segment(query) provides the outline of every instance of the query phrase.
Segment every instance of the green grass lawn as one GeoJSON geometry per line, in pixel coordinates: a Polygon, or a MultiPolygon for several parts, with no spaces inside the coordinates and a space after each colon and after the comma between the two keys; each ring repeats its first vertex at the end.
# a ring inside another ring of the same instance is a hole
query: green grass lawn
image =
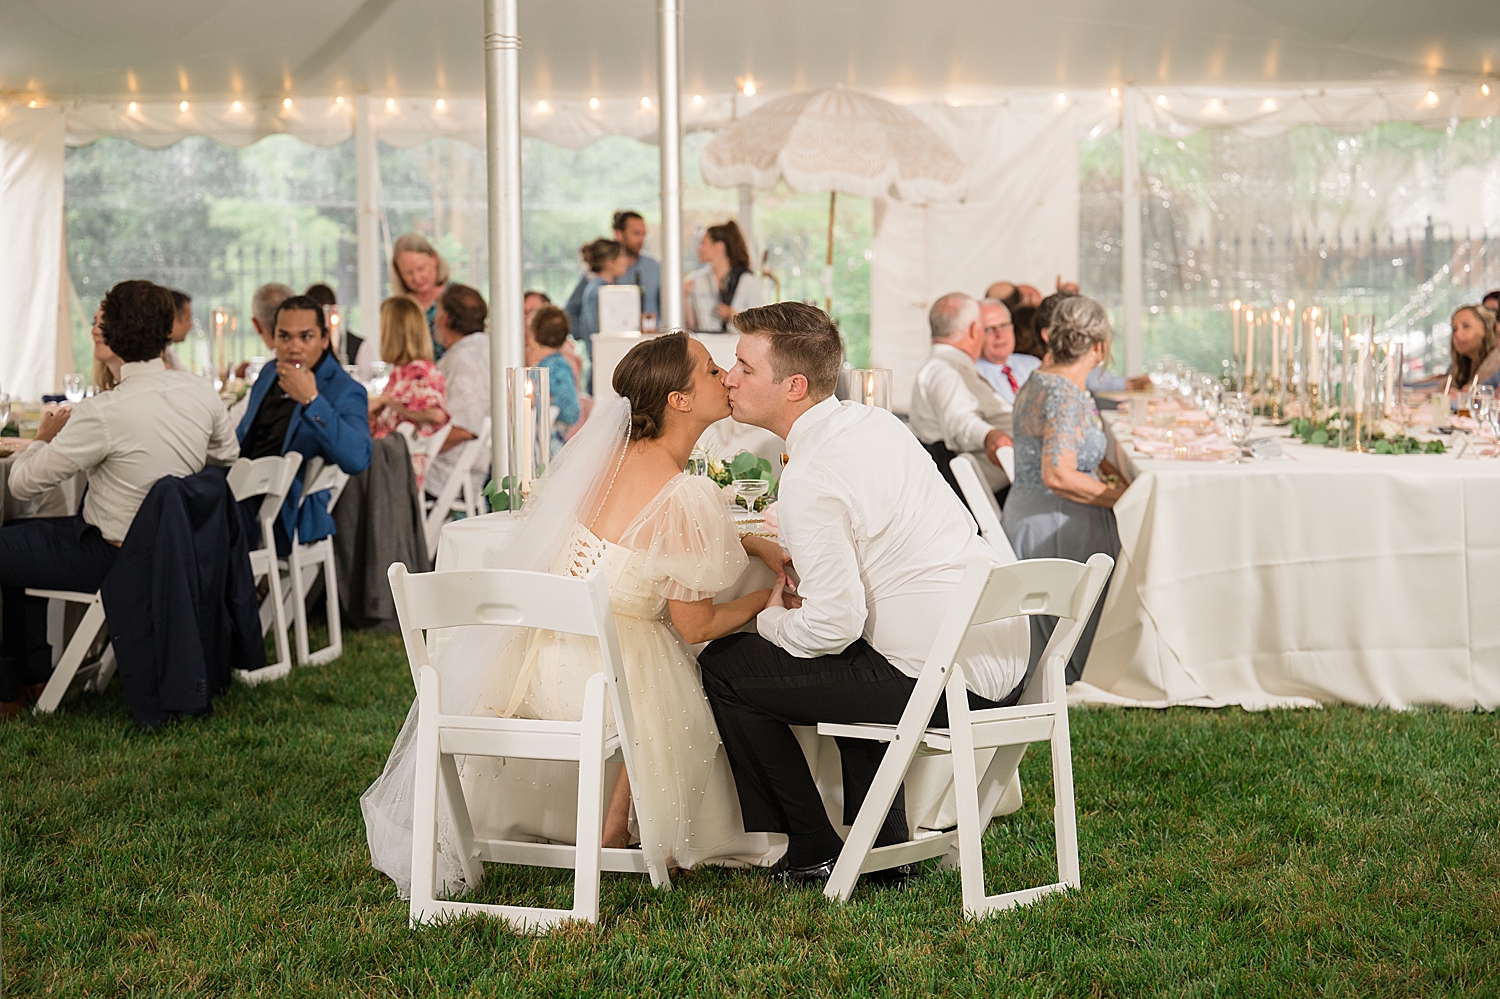
{"type": "MultiPolygon", "coordinates": [[[[393,885],[369,867],[357,797],[379,771],[411,699],[411,680],[396,637],[349,635],[343,660],[258,689],[236,688],[218,701],[215,716],[144,735],[133,728],[120,693],[70,695],[57,715],[3,726],[3,953],[6,995],[501,996],[855,995],[1330,996],[1500,995],[1500,870],[1495,717],[1430,710],[1404,714],[1345,708],[1295,712],[1076,710],[1073,730],[1084,889],[976,923],[962,919],[957,874],[932,872],[906,893],[863,891],[842,907],[811,891],[778,891],[753,873],[708,870],[679,876],[671,894],[654,894],[644,876],[606,875],[601,924],[527,938],[480,919],[412,933],[393,885]]],[[[1024,761],[1025,807],[993,824],[986,840],[991,892],[1054,880],[1049,769],[1039,751],[1024,761]]],[[[492,868],[481,898],[566,901],[568,873],[492,868]]]]}

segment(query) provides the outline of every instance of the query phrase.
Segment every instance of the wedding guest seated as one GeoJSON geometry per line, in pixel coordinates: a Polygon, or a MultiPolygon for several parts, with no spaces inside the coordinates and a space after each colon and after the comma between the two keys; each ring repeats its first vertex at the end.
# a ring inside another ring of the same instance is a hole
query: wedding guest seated
{"type": "MultiPolygon", "coordinates": [[[[1112,508],[1124,491],[1115,468],[1105,459],[1106,439],[1094,402],[1086,387],[1087,374],[1109,360],[1113,332],[1105,308],[1099,303],[1083,296],[1071,296],[1058,303],[1049,322],[1049,358],[1029,379],[1018,394],[1014,412],[1015,478],[1003,514],[1004,528],[1019,559],[1062,558],[1083,562],[1099,551],[1117,559],[1120,544],[1112,508]]],[[[1066,671],[1070,683],[1082,674],[1103,602],[1095,610],[1066,671]]],[[[1032,647],[1034,660],[1049,638],[1056,619],[1032,618],[1032,647]]]]}
{"type": "MultiPolygon", "coordinates": [[[[1089,372],[1086,387],[1090,393],[1148,390],[1151,386],[1149,375],[1141,375],[1130,377],[1113,373],[1102,366],[1089,372]]],[[[1042,301],[1033,320],[1037,333],[1037,338],[1045,355],[1048,334],[1055,309],[1065,300],[1079,295],[1076,285],[1062,283],[1059,277],[1059,290],[1042,301]]]]}
{"type": "Polygon", "coordinates": [[[980,312],[984,335],[980,356],[975,362],[975,368],[1005,402],[1013,406],[1016,394],[1029,376],[1040,364],[1040,359],[1028,354],[1016,354],[1016,338],[1010,310],[1001,302],[987,298],[980,302],[980,312]]]}
{"type": "Polygon", "coordinates": [[[540,355],[535,363],[549,370],[550,403],[558,409],[552,435],[553,452],[562,447],[573,428],[580,422],[580,407],[572,370],[561,350],[568,340],[568,321],[565,312],[554,306],[545,306],[533,316],[532,327],[540,355]]]}
{"type": "Polygon", "coordinates": [[[1457,309],[1451,316],[1450,361],[1449,377],[1453,391],[1464,391],[1481,384],[1494,384],[1500,380],[1500,348],[1497,344],[1496,313],[1482,306],[1466,305],[1457,309]]]}
{"type": "Polygon", "coordinates": [[[175,311],[169,346],[162,357],[170,370],[189,370],[189,366],[179,357],[175,348],[185,340],[193,327],[192,299],[187,293],[174,289],[169,289],[173,298],[175,311]]]}
{"type": "Polygon", "coordinates": [[[985,454],[987,460],[983,464],[988,487],[998,494],[1009,485],[998,459],[998,449],[1010,444],[1011,405],[999,396],[974,367],[985,337],[978,303],[966,294],[955,292],[939,297],[928,314],[933,346],[930,357],[917,374],[910,401],[910,427],[936,463],[945,480],[959,493],[949,463],[959,453],[985,454]]]}
{"type": "MultiPolygon", "coordinates": [[[[403,422],[412,423],[419,437],[428,437],[450,420],[445,406],[446,386],[444,377],[434,364],[428,327],[420,308],[410,298],[392,297],[381,304],[380,357],[393,367],[384,391],[368,400],[371,435],[378,440],[390,434],[403,422]]],[[[412,455],[418,488],[422,486],[425,470],[425,456],[412,455]]]]}
{"type": "MultiPolygon", "coordinates": [[[[437,367],[445,383],[445,405],[452,427],[439,455],[426,469],[423,484],[427,493],[435,498],[440,494],[458,460],[459,445],[478,437],[485,419],[491,416],[490,338],[483,333],[487,318],[487,306],[477,289],[451,282],[439,300],[436,330],[445,352],[437,367]]],[[[475,465],[472,472],[474,489],[482,488],[490,461],[485,458],[475,465]]]]}
{"type": "Polygon", "coordinates": [[[326,491],[300,502],[308,458],[319,457],[353,475],[368,466],[371,454],[365,390],[345,372],[329,349],[329,335],[322,306],[307,296],[290,296],[280,302],[268,320],[276,363],[264,365],[246,398],[246,410],[237,427],[242,455],[252,459],[295,452],[303,455],[303,464],[283,507],[275,538],[278,552],[288,552],[293,529],[304,544],[334,534],[333,521],[327,510],[326,491]]]}
{"type": "MultiPolygon", "coordinates": [[[[542,348],[536,343],[533,328],[533,317],[542,306],[554,304],[545,293],[538,291],[527,291],[524,297],[525,306],[524,310],[526,343],[525,350],[525,366],[535,366],[544,354],[542,348]]],[[[586,393],[583,381],[583,357],[578,351],[575,340],[570,336],[561,351],[574,373],[576,393],[580,398],[581,404],[586,393]]],[[[569,317],[571,331],[572,318],[564,309],[564,315],[569,317]]]]}
{"type": "MultiPolygon", "coordinates": [[[[330,322],[329,330],[330,338],[330,349],[336,358],[343,364],[353,364],[364,339],[342,325],[337,327],[330,322]]],[[[326,314],[330,308],[337,306],[337,295],[327,283],[314,283],[307,288],[303,295],[312,299],[324,308],[326,314]]]]}
{"type": "Polygon", "coordinates": [[[1021,296],[1015,283],[1007,281],[995,281],[987,288],[985,294],[986,298],[1000,302],[1012,311],[1021,305],[1021,296]]]}
{"type": "MultiPolygon", "coordinates": [[[[265,356],[275,356],[276,349],[274,329],[276,312],[282,302],[296,294],[290,286],[276,282],[260,285],[251,296],[251,323],[265,348],[265,356]]],[[[237,427],[241,425],[250,401],[251,393],[246,393],[228,410],[231,423],[237,427]]],[[[249,361],[241,363],[236,369],[236,376],[249,380],[249,361]]]]}
{"type": "Polygon", "coordinates": [[[100,307],[96,310],[91,331],[91,336],[93,344],[91,376],[91,382],[99,393],[109,391],[120,385],[120,373],[124,362],[110,348],[104,339],[101,326],[103,311],[102,301],[100,307]]]}
{"type": "Polygon", "coordinates": [[[1043,358],[1046,352],[1045,344],[1036,333],[1035,323],[1037,308],[1030,306],[1018,306],[1011,309],[1011,313],[1016,343],[1016,352],[1034,357],[1039,361],[1043,358]]]}
{"type": "Polygon", "coordinates": [[[1482,300],[1481,304],[1492,312],[1500,314],[1500,288],[1487,293],[1482,300]]]}
{"type": "Polygon", "coordinates": [[[26,587],[92,592],[98,590],[150,489],[162,476],[190,477],[208,464],[229,465],[240,455],[224,406],[208,382],[185,372],[169,371],[161,357],[170,340],[175,309],[170,291],[145,280],[130,280],[115,285],[103,299],[100,328],[107,349],[121,361],[118,387],[44,415],[35,441],[15,459],[6,487],[17,500],[29,501],[82,471],[89,479],[81,513],[70,517],[17,521],[0,528],[0,583],[4,604],[4,644],[0,662],[0,717],[13,717],[38,697],[52,669],[45,599],[25,597],[26,587]]]}

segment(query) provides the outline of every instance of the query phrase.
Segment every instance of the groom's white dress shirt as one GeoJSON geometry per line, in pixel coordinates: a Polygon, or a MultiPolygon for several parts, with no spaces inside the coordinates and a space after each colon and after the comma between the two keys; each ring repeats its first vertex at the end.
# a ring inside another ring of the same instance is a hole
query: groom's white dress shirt
{"type": "MultiPolygon", "coordinates": [[[[816,404],[794,423],[786,439],[790,459],[780,480],[777,509],[781,544],[791,555],[803,604],[799,609],[765,608],[757,618],[758,633],[794,656],[809,658],[839,653],[861,637],[906,675],[915,677],[920,671],[967,564],[976,557],[994,561],[992,549],[977,535],[971,518],[909,430],[886,410],[830,398],[816,404]]],[[[1024,619],[990,624],[974,632],[960,654],[971,690],[994,701],[1004,697],[1024,676],[1028,658],[1028,627],[1024,619]]]]}

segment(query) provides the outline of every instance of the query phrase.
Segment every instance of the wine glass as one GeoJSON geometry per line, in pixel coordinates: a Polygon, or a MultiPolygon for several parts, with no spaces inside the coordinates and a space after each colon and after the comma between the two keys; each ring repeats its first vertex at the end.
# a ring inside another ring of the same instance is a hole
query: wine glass
{"type": "Polygon", "coordinates": [[[745,503],[746,509],[753,512],[755,502],[769,491],[770,483],[763,479],[737,479],[731,482],[736,496],[745,503]]]}
{"type": "Polygon", "coordinates": [[[1176,387],[1176,360],[1170,355],[1163,355],[1155,361],[1148,376],[1152,382],[1153,388],[1165,392],[1172,392],[1176,387]]]}
{"type": "Polygon", "coordinates": [[[68,402],[75,405],[85,398],[86,385],[84,375],[75,373],[64,374],[64,393],[68,402]]]}
{"type": "Polygon", "coordinates": [[[1471,394],[1471,406],[1473,418],[1476,420],[1477,428],[1481,430],[1485,429],[1495,408],[1496,398],[1494,387],[1482,384],[1474,387],[1471,394]]]}
{"type": "Polygon", "coordinates": [[[12,416],[11,397],[9,393],[0,388],[0,431],[10,424],[12,416]]]}
{"type": "Polygon", "coordinates": [[[376,361],[370,365],[372,377],[370,384],[371,390],[377,395],[383,394],[391,374],[391,366],[388,362],[376,361]]]}
{"type": "Polygon", "coordinates": [[[1250,398],[1244,393],[1227,393],[1223,403],[1223,417],[1226,434],[1236,449],[1235,464],[1242,464],[1241,455],[1253,427],[1253,409],[1250,398]]]}
{"type": "Polygon", "coordinates": [[[1177,422],[1177,415],[1174,410],[1166,409],[1157,409],[1151,413],[1152,423],[1158,428],[1166,431],[1165,438],[1168,443],[1175,443],[1176,437],[1175,429],[1177,422]]]}

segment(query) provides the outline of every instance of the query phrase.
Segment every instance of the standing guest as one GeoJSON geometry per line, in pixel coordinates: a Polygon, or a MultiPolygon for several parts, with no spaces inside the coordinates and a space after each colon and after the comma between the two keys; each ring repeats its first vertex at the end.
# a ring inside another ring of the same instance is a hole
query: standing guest
{"type": "Polygon", "coordinates": [[[741,311],[764,304],[764,292],[750,267],[748,250],[740,229],[735,221],[731,220],[723,224],[709,227],[701,238],[697,251],[699,262],[705,265],[689,275],[687,294],[688,317],[691,327],[698,332],[731,332],[734,317],[741,311]]]}
{"type": "Polygon", "coordinates": [[[303,295],[284,299],[270,318],[275,364],[264,365],[246,398],[245,412],[236,426],[242,455],[254,459],[297,452],[305,459],[283,506],[274,539],[279,553],[288,552],[294,528],[302,543],[317,541],[334,533],[333,520],[327,509],[328,492],[321,492],[300,503],[308,459],[318,457],[352,475],[364,470],[370,462],[371,450],[365,390],[346,373],[332,353],[325,315],[318,301],[303,295]]]}
{"type": "Polygon", "coordinates": [[[162,356],[169,370],[189,370],[178,357],[175,347],[186,339],[192,329],[194,321],[191,296],[182,291],[171,288],[175,311],[169,346],[162,356]]]}
{"type": "Polygon", "coordinates": [[[1482,306],[1466,305],[1458,308],[1450,318],[1451,329],[1450,350],[1451,361],[1449,375],[1453,391],[1467,390],[1476,385],[1492,382],[1500,371],[1500,348],[1497,344],[1496,313],[1482,306]]]}
{"type": "Polygon", "coordinates": [[[1016,393],[1029,376],[1040,364],[1040,359],[1028,354],[1016,354],[1016,338],[1010,310],[1001,302],[987,298],[979,303],[984,336],[980,356],[975,362],[976,369],[1006,403],[1014,407],[1016,393]]]}
{"type": "MultiPolygon", "coordinates": [[[[491,392],[490,341],[484,333],[488,313],[486,302],[476,289],[451,282],[439,302],[437,333],[446,353],[436,365],[445,385],[445,406],[452,426],[439,455],[426,469],[423,485],[429,495],[437,497],[447,482],[458,459],[458,446],[479,437],[485,419],[491,416],[491,392]]],[[[487,477],[489,462],[485,457],[473,467],[471,486],[477,495],[487,477]]],[[[527,367],[535,364],[527,357],[527,367]]]]}
{"type": "Polygon", "coordinates": [[[550,402],[558,411],[552,434],[552,442],[554,450],[562,447],[573,428],[580,422],[580,408],[573,371],[560,350],[568,339],[567,316],[562,310],[554,306],[545,306],[534,315],[533,326],[535,339],[541,352],[537,364],[549,370],[550,402]]]}
{"type": "Polygon", "coordinates": [[[643,321],[647,316],[654,321],[660,314],[660,295],[661,279],[659,262],[643,252],[647,229],[644,219],[638,212],[628,210],[616,212],[613,218],[614,239],[624,247],[627,260],[627,270],[614,282],[618,284],[634,284],[641,288],[643,321]]]}
{"type": "MultiPolygon", "coordinates": [[[[791,726],[833,722],[897,723],[967,567],[975,558],[994,563],[993,550],[977,534],[972,520],[900,420],[881,408],[832,399],[842,359],[840,333],[822,310],[798,303],[780,303],[742,312],[736,365],[725,378],[734,419],[764,428],[784,439],[790,457],[779,484],[780,541],[800,577],[793,597],[782,573],[757,619],[757,634],[740,633],[713,641],[699,656],[704,686],[732,769],[746,830],[787,834],[788,845],[779,876],[786,884],[825,881],[842,846],[791,726]]],[[[1026,671],[1026,627],[1015,621],[998,621],[971,630],[961,656],[973,708],[1018,700],[1026,671]]],[[[884,755],[883,743],[841,739],[845,822],[853,822],[884,755]]],[[[875,843],[885,846],[908,838],[904,795],[898,794],[875,843]]],[[[940,703],[931,724],[946,726],[946,705],[940,703]]],[[[902,880],[909,870],[869,880],[902,880]]]]}
{"type": "Polygon", "coordinates": [[[0,658],[0,718],[16,718],[27,701],[36,701],[52,670],[51,650],[47,640],[47,601],[25,596],[26,587],[87,592],[98,591],[150,488],[164,476],[188,477],[201,471],[206,464],[228,465],[238,457],[240,451],[222,403],[208,382],[184,372],[167,370],[162,355],[170,341],[175,309],[170,291],[147,281],[133,280],[116,284],[103,299],[100,328],[107,349],[121,360],[119,387],[44,415],[35,441],[15,459],[6,488],[20,501],[29,501],[82,471],[89,480],[80,515],[18,521],[0,528],[0,583],[4,604],[4,654],[0,658]]]}
{"type": "Polygon", "coordinates": [[[368,406],[371,434],[376,440],[387,436],[403,421],[414,424],[420,436],[428,436],[449,421],[445,407],[446,387],[444,377],[433,362],[430,339],[421,309],[410,298],[392,297],[383,302],[381,308],[381,359],[393,367],[384,393],[369,398],[368,406]]]}
{"type": "MultiPolygon", "coordinates": [[[[1108,362],[1113,333],[1106,310],[1100,303],[1082,296],[1070,296],[1059,303],[1050,318],[1048,359],[1028,380],[1019,393],[1014,411],[1015,480],[1003,512],[1003,526],[1019,559],[1062,558],[1083,562],[1098,552],[1118,557],[1120,543],[1112,507],[1124,492],[1116,469],[1105,459],[1106,439],[1095,404],[1085,385],[1089,372],[1108,362]]],[[[1068,683],[1077,680],[1082,673],[1102,609],[1102,600],[1091,617],[1067,669],[1068,683]]],[[[1045,646],[1054,625],[1032,617],[1033,658],[1045,646]]]]}
{"type": "Polygon", "coordinates": [[[563,307],[569,319],[571,329],[576,331],[581,327],[582,317],[583,296],[592,276],[587,250],[591,244],[584,244],[581,248],[579,254],[580,264],[582,271],[563,307]]]}
{"type": "Polygon", "coordinates": [[[406,296],[418,305],[423,313],[428,327],[434,358],[442,357],[442,350],[436,341],[436,315],[439,299],[449,280],[449,268],[446,262],[426,238],[414,231],[400,236],[393,245],[390,269],[390,284],[393,294],[406,296]]]}
{"type": "MultiPolygon", "coordinates": [[[[335,357],[344,363],[355,363],[360,349],[364,340],[347,328],[344,322],[336,325],[329,323],[330,349],[335,357]]],[[[307,288],[304,295],[316,302],[322,307],[327,315],[330,308],[337,306],[337,297],[333,289],[327,283],[314,283],[307,288]]]]}
{"type": "Polygon", "coordinates": [[[1009,483],[997,457],[1000,448],[1011,444],[1011,407],[978,373],[975,366],[985,338],[979,305],[967,295],[956,291],[938,298],[928,314],[932,341],[931,356],[918,372],[910,399],[910,429],[931,455],[945,481],[962,495],[948,463],[959,453],[985,454],[987,460],[982,464],[988,487],[999,496],[1009,483]]]}
{"type": "Polygon", "coordinates": [[[93,344],[92,384],[101,392],[109,391],[120,385],[120,375],[124,362],[110,348],[103,338],[102,325],[103,302],[96,312],[91,330],[91,336],[93,344]]]}
{"type": "Polygon", "coordinates": [[[588,280],[584,289],[579,321],[572,329],[574,338],[582,342],[585,355],[592,358],[592,335],[600,331],[600,319],[598,301],[599,289],[605,285],[614,283],[624,272],[628,262],[623,245],[611,239],[599,239],[585,245],[581,248],[588,270],[588,280]]]}

